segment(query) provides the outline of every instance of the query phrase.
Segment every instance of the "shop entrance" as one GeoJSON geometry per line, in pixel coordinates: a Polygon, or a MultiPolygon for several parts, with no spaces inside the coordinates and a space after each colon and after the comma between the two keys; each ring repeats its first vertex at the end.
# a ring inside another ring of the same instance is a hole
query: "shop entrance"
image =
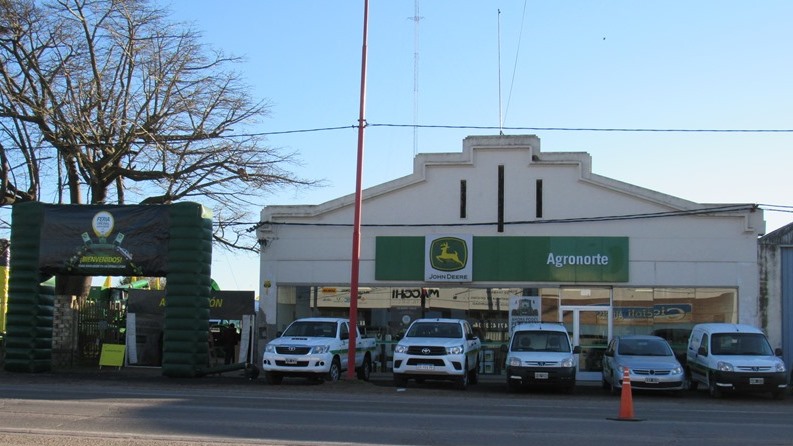
{"type": "Polygon", "coordinates": [[[602,373],[602,358],[612,334],[612,310],[610,306],[560,306],[560,318],[571,337],[573,345],[579,345],[581,349],[578,360],[577,381],[600,381],[602,373]]]}

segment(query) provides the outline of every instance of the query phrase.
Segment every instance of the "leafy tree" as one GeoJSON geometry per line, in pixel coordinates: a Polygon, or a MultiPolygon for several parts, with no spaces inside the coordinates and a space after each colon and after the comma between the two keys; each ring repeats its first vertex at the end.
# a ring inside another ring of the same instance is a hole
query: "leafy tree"
{"type": "Polygon", "coordinates": [[[320,183],[296,177],[285,168],[296,162],[295,155],[267,145],[261,134],[243,132],[267,116],[270,104],[252,99],[249,88],[232,66],[242,61],[202,44],[198,33],[186,25],[168,21],[168,13],[147,0],[0,0],[0,206],[26,201],[83,204],[167,204],[182,200],[197,201],[214,210],[215,242],[233,249],[259,250],[257,241],[246,231],[259,216],[254,213],[264,191],[287,186],[314,186],[320,183]]]}

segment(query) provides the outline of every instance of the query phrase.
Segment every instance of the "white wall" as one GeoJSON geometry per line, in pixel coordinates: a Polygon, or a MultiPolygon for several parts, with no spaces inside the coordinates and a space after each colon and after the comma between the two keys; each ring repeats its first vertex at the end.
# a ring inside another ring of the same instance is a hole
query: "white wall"
{"type": "MultiPolygon", "coordinates": [[[[505,221],[535,221],[535,185],[537,178],[543,181],[543,220],[599,217],[696,210],[715,206],[694,203],[593,174],[589,155],[584,153],[541,153],[538,138],[531,136],[501,137],[466,137],[462,153],[424,154],[417,156],[413,174],[364,191],[362,224],[427,224],[419,227],[361,227],[360,286],[389,285],[374,282],[375,236],[422,236],[429,233],[470,233],[476,236],[621,236],[630,239],[630,281],[619,286],[737,287],[739,291],[739,318],[742,323],[758,324],[757,302],[758,294],[757,236],[765,230],[761,209],[751,213],[744,211],[706,215],[575,223],[505,225],[504,233],[497,232],[496,225],[451,227],[438,224],[497,222],[497,174],[499,164],[505,169],[505,221]],[[467,182],[467,218],[459,219],[460,179],[467,182]]],[[[276,224],[263,227],[258,236],[269,240],[261,255],[262,281],[269,280],[280,285],[310,284],[337,285],[349,284],[352,252],[352,226],[293,226],[276,224]]],[[[281,222],[352,224],[353,198],[348,196],[315,206],[270,206],[262,210],[262,221],[281,222]]],[[[554,285],[519,283],[498,286],[531,286],[554,285]]],[[[473,283],[473,287],[493,285],[473,283]]]]}

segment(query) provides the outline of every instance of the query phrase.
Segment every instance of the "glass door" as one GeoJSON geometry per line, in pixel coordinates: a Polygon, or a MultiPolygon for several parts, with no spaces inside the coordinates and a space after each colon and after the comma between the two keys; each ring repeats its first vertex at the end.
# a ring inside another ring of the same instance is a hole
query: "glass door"
{"type": "Polygon", "coordinates": [[[600,381],[602,374],[602,358],[612,334],[612,311],[610,306],[561,306],[560,311],[561,320],[571,337],[573,344],[581,347],[581,351],[578,357],[577,381],[600,381]]]}

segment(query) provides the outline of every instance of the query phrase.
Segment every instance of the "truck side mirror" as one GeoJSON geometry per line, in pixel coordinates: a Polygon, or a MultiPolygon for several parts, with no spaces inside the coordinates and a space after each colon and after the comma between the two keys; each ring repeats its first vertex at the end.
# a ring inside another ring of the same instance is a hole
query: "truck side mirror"
{"type": "Polygon", "coordinates": [[[778,347],[774,349],[775,356],[780,357],[784,356],[783,355],[783,350],[780,348],[778,347]]]}
{"type": "Polygon", "coordinates": [[[277,331],[275,335],[276,338],[278,338],[282,336],[283,332],[281,331],[277,331]]]}
{"type": "Polygon", "coordinates": [[[580,354],[581,352],[581,347],[579,345],[575,345],[573,349],[573,354],[580,354]]]}

